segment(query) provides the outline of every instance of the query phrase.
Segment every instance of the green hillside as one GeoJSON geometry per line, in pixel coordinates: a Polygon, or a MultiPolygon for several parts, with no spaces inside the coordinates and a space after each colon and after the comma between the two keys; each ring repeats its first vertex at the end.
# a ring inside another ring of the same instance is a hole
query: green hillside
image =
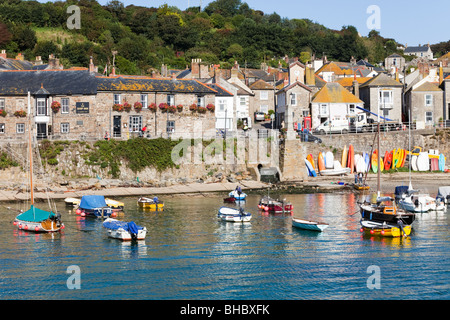
{"type": "Polygon", "coordinates": [[[280,17],[277,13],[266,14],[259,10],[250,8],[247,3],[237,0],[219,0],[212,2],[201,11],[195,6],[182,11],[175,7],[164,5],[158,8],[152,8],[130,5],[125,7],[120,1],[112,0],[104,7],[94,0],[73,0],[43,3],[18,0],[0,0],[0,49],[6,49],[10,57],[21,51],[28,60],[40,55],[45,61],[52,52],[59,57],[64,66],[87,66],[92,55],[101,72],[107,63],[112,63],[112,51],[117,51],[115,63],[120,74],[150,74],[153,69],[159,69],[164,62],[171,68],[184,69],[193,58],[201,58],[203,62],[219,64],[224,68],[230,68],[236,60],[242,65],[258,68],[263,61],[276,67],[284,55],[299,57],[305,63],[313,52],[319,59],[324,52],[330,60],[349,61],[353,55],[357,59],[368,58],[371,63],[383,62],[386,56],[396,52],[397,41],[384,38],[376,31],[372,31],[368,37],[360,37],[356,28],[352,26],[343,26],[341,30],[332,30],[307,19],[289,19],[280,17]],[[68,30],[66,23],[70,15],[66,13],[67,7],[74,4],[81,8],[81,29],[68,30]]]}

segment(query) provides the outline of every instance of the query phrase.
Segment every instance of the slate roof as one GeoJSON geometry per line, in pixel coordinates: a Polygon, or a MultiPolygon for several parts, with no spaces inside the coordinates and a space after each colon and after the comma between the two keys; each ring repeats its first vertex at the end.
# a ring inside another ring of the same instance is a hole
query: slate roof
{"type": "Polygon", "coordinates": [[[199,81],[194,79],[190,80],[178,79],[175,80],[171,79],[158,79],[146,77],[121,76],[111,77],[106,77],[100,76],[96,78],[98,82],[97,87],[97,91],[130,91],[153,92],[164,92],[193,93],[214,94],[217,92],[199,81]]]}
{"type": "Polygon", "coordinates": [[[250,85],[249,88],[253,90],[272,90],[274,89],[272,85],[269,84],[263,80],[259,79],[250,85]]]}
{"type": "Polygon", "coordinates": [[[427,82],[424,83],[418,87],[412,90],[412,91],[416,92],[419,91],[424,92],[437,91],[441,91],[443,90],[438,87],[438,84],[427,82]]]}
{"type": "Polygon", "coordinates": [[[221,86],[216,83],[211,83],[213,84],[206,84],[207,86],[216,91],[216,96],[229,96],[227,97],[233,96],[233,94],[225,89],[221,86]]]}
{"type": "Polygon", "coordinates": [[[405,48],[404,52],[406,53],[423,52],[428,52],[429,47],[427,46],[411,46],[413,47],[409,47],[405,48]]]}
{"type": "Polygon", "coordinates": [[[364,103],[361,100],[351,93],[341,85],[338,83],[328,83],[312,97],[312,103],[364,103]]]}
{"type": "Polygon", "coordinates": [[[26,71],[6,71],[0,72],[0,95],[7,96],[27,95],[29,90],[32,95],[39,91],[42,87],[46,89],[49,94],[54,95],[63,95],[78,94],[89,95],[96,94],[97,90],[97,82],[95,76],[84,70],[48,70],[36,71],[28,70],[26,71]]]}
{"type": "Polygon", "coordinates": [[[361,88],[368,87],[403,87],[403,85],[399,82],[393,79],[387,75],[383,73],[381,73],[376,76],[372,78],[360,86],[361,88]]]}
{"type": "Polygon", "coordinates": [[[29,70],[33,69],[33,65],[32,63],[28,61],[15,59],[6,58],[0,58],[0,71],[11,70],[29,70]]]}
{"type": "Polygon", "coordinates": [[[299,86],[310,92],[312,91],[312,89],[306,85],[300,82],[301,81],[297,81],[293,83],[284,87],[277,92],[278,93],[282,91],[284,91],[286,92],[295,86],[299,86]]]}

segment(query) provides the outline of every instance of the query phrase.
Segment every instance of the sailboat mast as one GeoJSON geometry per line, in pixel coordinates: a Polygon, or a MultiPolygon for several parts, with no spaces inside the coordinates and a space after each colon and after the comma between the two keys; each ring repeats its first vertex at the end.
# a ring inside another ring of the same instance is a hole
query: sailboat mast
{"type": "MultiPolygon", "coordinates": [[[[31,205],[35,204],[34,203],[34,198],[33,177],[33,167],[32,146],[32,124],[31,117],[32,119],[31,112],[30,103],[30,99],[28,99],[28,108],[29,132],[29,140],[28,144],[29,154],[29,163],[30,169],[29,167],[30,177],[30,189],[31,205]]],[[[29,92],[28,95],[29,97],[29,92]]]]}
{"type": "Polygon", "coordinates": [[[378,121],[377,128],[377,150],[378,148],[377,157],[378,166],[377,175],[377,196],[380,197],[381,185],[380,173],[381,169],[380,160],[380,124],[378,121]]]}

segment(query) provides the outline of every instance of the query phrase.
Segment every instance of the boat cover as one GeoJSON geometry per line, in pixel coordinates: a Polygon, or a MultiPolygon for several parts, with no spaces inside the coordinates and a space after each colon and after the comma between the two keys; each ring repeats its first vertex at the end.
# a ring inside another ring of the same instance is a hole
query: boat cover
{"type": "Polygon", "coordinates": [[[438,190],[438,196],[445,198],[443,199],[448,198],[446,197],[450,195],[450,186],[446,186],[442,187],[439,187],[438,190]]]}
{"type": "Polygon", "coordinates": [[[82,198],[79,207],[83,209],[93,209],[98,208],[107,207],[104,196],[100,195],[89,195],[85,196],[82,196],[82,198]]]}
{"type": "Polygon", "coordinates": [[[16,217],[16,219],[24,221],[33,222],[41,222],[46,220],[50,218],[56,217],[56,214],[52,212],[47,211],[37,208],[32,205],[31,205],[30,209],[20,214],[16,217]]]}
{"type": "Polygon", "coordinates": [[[108,219],[103,224],[104,227],[113,230],[117,230],[121,228],[133,234],[137,234],[139,230],[143,230],[143,227],[137,225],[132,221],[128,222],[116,220],[108,219]]]}
{"type": "Polygon", "coordinates": [[[408,193],[408,191],[409,187],[407,186],[399,186],[395,187],[395,195],[400,195],[408,193]]]}

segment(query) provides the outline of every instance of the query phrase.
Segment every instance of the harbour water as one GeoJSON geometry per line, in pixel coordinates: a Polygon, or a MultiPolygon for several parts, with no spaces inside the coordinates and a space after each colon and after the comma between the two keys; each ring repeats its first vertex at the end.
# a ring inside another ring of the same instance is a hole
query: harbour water
{"type": "Polygon", "coordinates": [[[62,202],[57,203],[66,227],[60,234],[38,234],[18,230],[11,224],[20,205],[15,203],[0,203],[0,299],[39,300],[55,299],[84,300],[148,299],[155,300],[182,299],[205,300],[234,299],[303,300],[324,299],[375,300],[396,299],[445,300],[450,298],[450,259],[449,212],[418,214],[411,236],[405,239],[378,238],[363,236],[360,232],[359,216],[356,194],[319,194],[281,195],[294,204],[294,214],[264,214],[256,207],[261,196],[249,195],[244,208],[253,214],[251,222],[244,225],[220,222],[216,218],[217,210],[223,203],[224,195],[161,198],[165,203],[165,212],[150,212],[139,209],[135,198],[115,199],[125,202],[125,212],[118,217],[147,227],[148,233],[145,242],[128,243],[108,238],[100,220],[80,217],[62,202]],[[294,217],[327,222],[331,225],[322,233],[294,229],[290,221],[294,217]],[[69,288],[68,281],[74,268],[79,270],[79,288],[69,288]]]}

